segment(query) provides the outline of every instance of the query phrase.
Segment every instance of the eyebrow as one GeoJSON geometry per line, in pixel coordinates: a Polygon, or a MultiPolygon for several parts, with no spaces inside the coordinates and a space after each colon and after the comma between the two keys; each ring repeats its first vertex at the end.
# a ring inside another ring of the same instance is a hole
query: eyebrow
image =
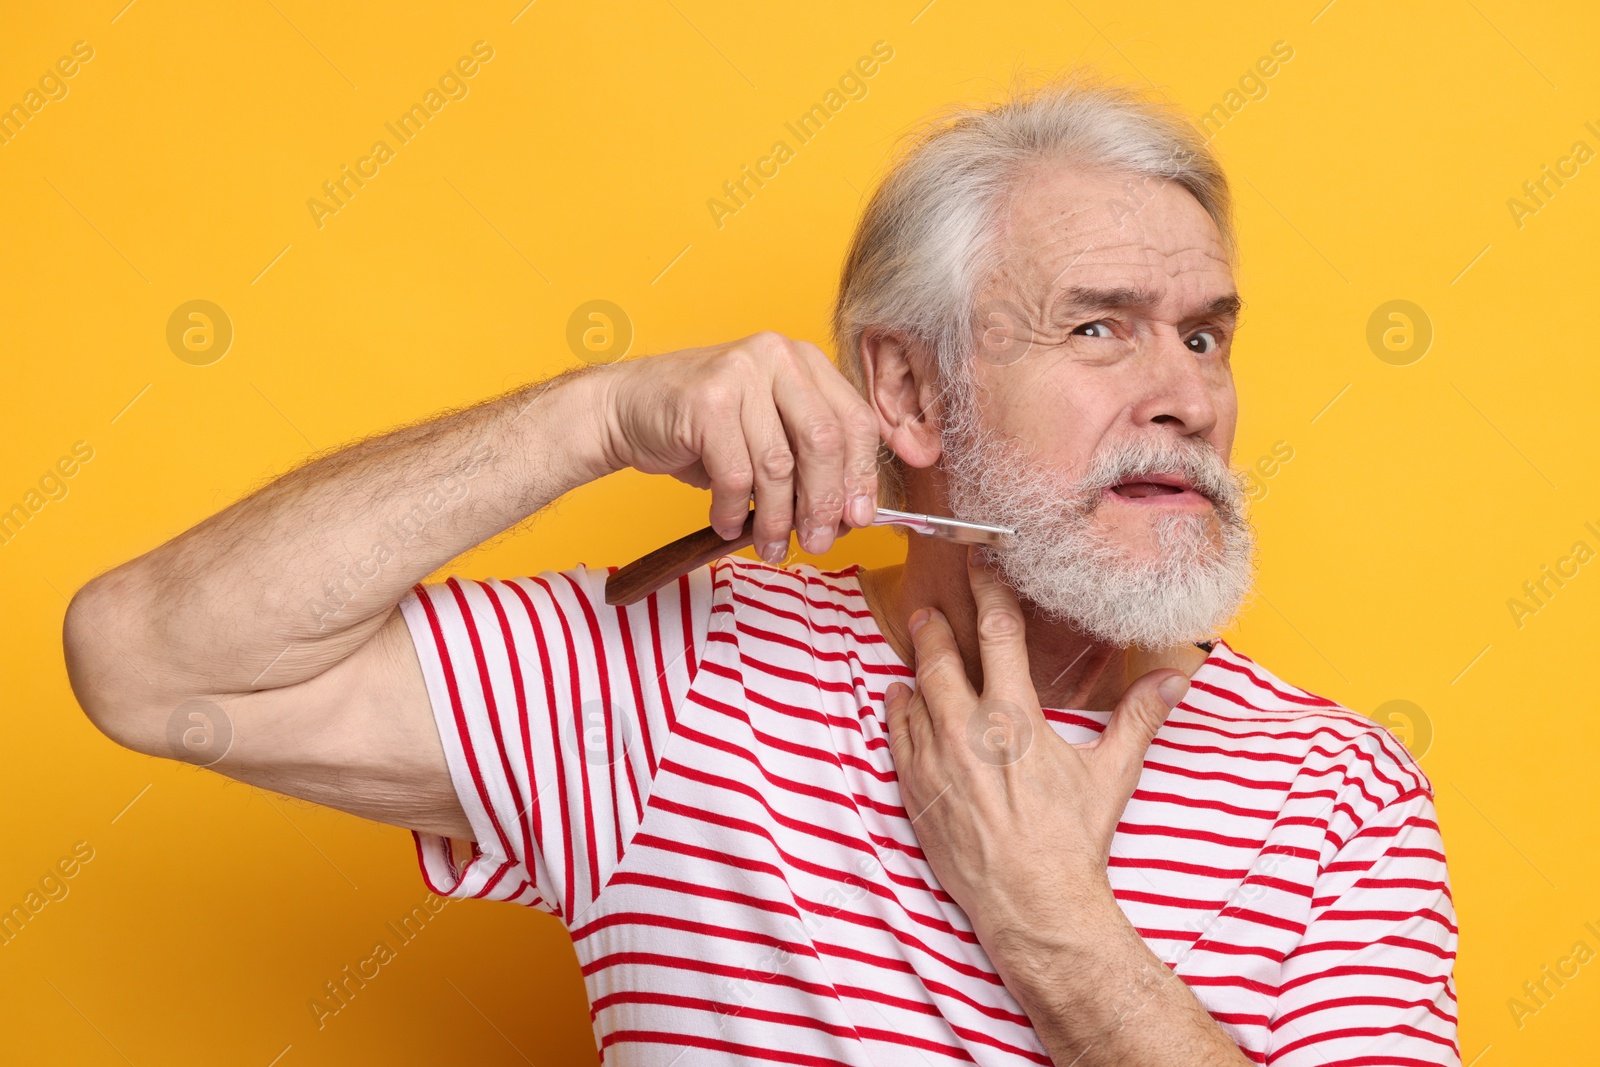
{"type": "MultiPolygon", "coordinates": [[[[1076,286],[1065,291],[1063,303],[1064,308],[1078,311],[1105,308],[1129,308],[1147,310],[1161,303],[1161,295],[1148,289],[1129,287],[1098,288],[1076,286]]],[[[1236,292],[1213,299],[1190,318],[1222,317],[1236,317],[1244,304],[1236,292]]]]}

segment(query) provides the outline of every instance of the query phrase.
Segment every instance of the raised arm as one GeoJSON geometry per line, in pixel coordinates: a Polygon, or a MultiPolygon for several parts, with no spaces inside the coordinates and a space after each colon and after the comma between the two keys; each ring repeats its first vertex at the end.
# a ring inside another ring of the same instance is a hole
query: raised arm
{"type": "Polygon", "coordinates": [[[396,825],[463,838],[471,835],[450,780],[416,655],[396,605],[412,586],[453,558],[521,521],[571,489],[628,465],[712,490],[711,522],[735,537],[755,494],[758,543],[787,542],[790,529],[811,530],[804,547],[824,552],[841,528],[869,522],[878,436],[870,411],[816,346],[765,333],[731,344],[576,371],[444,417],[365,441],[309,463],[161,546],[92,580],[72,599],[63,628],[68,674],[82,708],[105,734],[136,751],[203,764],[229,776],[396,825]],[[848,497],[868,498],[866,517],[844,515],[848,497]]]}

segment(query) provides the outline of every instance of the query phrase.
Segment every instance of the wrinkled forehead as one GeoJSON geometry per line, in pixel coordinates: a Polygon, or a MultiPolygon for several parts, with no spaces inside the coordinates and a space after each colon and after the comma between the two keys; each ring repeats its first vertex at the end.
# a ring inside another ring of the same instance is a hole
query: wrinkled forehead
{"type": "Polygon", "coordinates": [[[1163,295],[1163,304],[1203,303],[1234,291],[1233,267],[1219,229],[1199,201],[1176,182],[1121,173],[1091,172],[1059,166],[1031,174],[1014,192],[999,238],[1000,267],[993,285],[1028,300],[1045,300],[1062,291],[1087,287],[1136,289],[1163,295]]]}

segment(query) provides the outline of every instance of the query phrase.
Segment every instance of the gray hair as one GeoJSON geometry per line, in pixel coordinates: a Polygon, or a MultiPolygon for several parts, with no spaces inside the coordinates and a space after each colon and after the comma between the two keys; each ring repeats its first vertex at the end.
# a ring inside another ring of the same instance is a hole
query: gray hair
{"type": "MultiPolygon", "coordinates": [[[[871,197],[859,221],[841,273],[831,326],[841,372],[866,396],[859,346],[868,330],[895,332],[933,353],[939,382],[948,387],[969,377],[978,293],[999,267],[1001,224],[1022,181],[1042,164],[1055,163],[1150,180],[1169,180],[1190,192],[1215,222],[1230,260],[1237,255],[1230,192],[1224,172],[1202,135],[1178,109],[1125,86],[1110,84],[1085,71],[1074,71],[1034,88],[1018,87],[992,106],[956,106],[909,136],[871,197]]],[[[880,452],[880,482],[886,507],[904,504],[904,465],[886,444],[880,452]]]]}

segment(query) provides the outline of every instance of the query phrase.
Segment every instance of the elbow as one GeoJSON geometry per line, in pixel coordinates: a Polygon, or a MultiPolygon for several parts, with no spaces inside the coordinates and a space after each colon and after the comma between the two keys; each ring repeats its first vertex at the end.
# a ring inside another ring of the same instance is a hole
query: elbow
{"type": "Polygon", "coordinates": [[[145,754],[160,755],[158,733],[165,733],[149,708],[154,688],[134,660],[135,650],[121,647],[130,614],[125,580],[115,570],[89,582],[71,597],[63,620],[62,639],[66,671],[75,699],[91,723],[104,735],[119,745],[145,754]]]}

